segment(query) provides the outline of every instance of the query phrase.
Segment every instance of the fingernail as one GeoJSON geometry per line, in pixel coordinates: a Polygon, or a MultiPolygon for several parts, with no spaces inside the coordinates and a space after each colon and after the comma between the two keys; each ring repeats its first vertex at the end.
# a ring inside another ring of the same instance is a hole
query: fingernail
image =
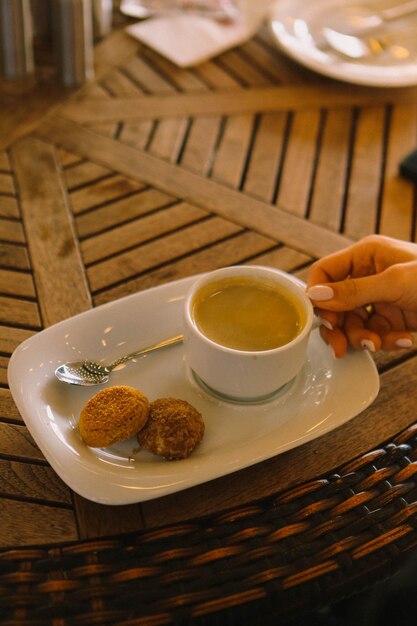
{"type": "Polygon", "coordinates": [[[333,325],[327,320],[320,317],[319,318],[320,322],[322,326],[323,326],[329,330],[333,330],[333,325]]]}
{"type": "Polygon", "coordinates": [[[413,344],[412,340],[411,340],[407,338],[403,338],[399,339],[395,342],[397,347],[402,348],[411,348],[413,344]]]}
{"type": "Polygon", "coordinates": [[[334,297],[334,293],[332,288],[328,286],[324,285],[317,285],[310,287],[307,291],[307,296],[313,300],[318,301],[324,301],[332,299],[334,297]]]}
{"type": "Polygon", "coordinates": [[[375,345],[371,340],[367,340],[365,339],[361,341],[361,346],[362,348],[371,352],[375,352],[376,348],[375,349],[375,345]]]}

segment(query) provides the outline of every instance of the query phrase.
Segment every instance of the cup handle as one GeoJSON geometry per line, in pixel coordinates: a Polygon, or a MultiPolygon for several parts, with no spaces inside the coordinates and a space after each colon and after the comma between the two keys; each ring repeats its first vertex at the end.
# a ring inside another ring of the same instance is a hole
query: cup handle
{"type": "Polygon", "coordinates": [[[314,314],[312,326],[312,331],[318,329],[322,324],[322,322],[319,316],[315,315],[314,314]]]}

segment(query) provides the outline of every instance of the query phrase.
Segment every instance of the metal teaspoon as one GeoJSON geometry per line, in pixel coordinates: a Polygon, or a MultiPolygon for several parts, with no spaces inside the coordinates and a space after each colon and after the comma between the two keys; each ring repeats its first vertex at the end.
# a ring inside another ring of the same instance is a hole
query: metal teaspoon
{"type": "Polygon", "coordinates": [[[58,380],[69,384],[85,386],[92,386],[106,383],[109,380],[110,374],[117,366],[125,362],[168,346],[174,345],[183,341],[183,335],[180,334],[122,357],[107,365],[104,365],[94,361],[87,360],[70,362],[63,364],[56,368],[55,375],[58,380]]]}

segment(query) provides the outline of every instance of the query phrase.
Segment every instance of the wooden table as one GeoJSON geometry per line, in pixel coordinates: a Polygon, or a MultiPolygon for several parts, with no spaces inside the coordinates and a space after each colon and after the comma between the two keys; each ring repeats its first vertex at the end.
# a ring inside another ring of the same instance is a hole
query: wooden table
{"type": "MultiPolygon", "coordinates": [[[[414,444],[417,360],[415,351],[376,356],[381,375],[380,396],[366,411],[328,435],[248,469],[160,499],[124,507],[108,507],[90,502],[71,492],[49,466],[29,434],[7,388],[7,360],[19,343],[46,327],[88,309],[150,287],[229,264],[264,263],[306,278],[310,262],[373,231],[413,241],[416,236],[416,187],[397,176],[398,161],[415,147],[417,138],[417,89],[386,90],[351,86],[321,77],[297,65],[276,50],[266,29],[249,42],[193,69],[179,69],[118,29],[96,47],[96,78],[78,91],[61,89],[45,63],[31,82],[0,84],[0,547],[5,549],[91,539],[159,528],[187,528],[187,520],[208,519],[212,525],[254,515],[282,503],[301,501],[297,515],[289,510],[282,525],[288,538],[302,531],[313,513],[333,520],[350,510],[365,514],[383,509],[397,497],[401,503],[392,514],[390,527],[381,526],[382,546],[399,555],[413,547],[417,540],[411,521],[416,512],[414,444]],[[323,487],[338,479],[344,485],[339,495],[316,496],[323,487]],[[392,469],[392,449],[402,457],[392,469]],[[343,483],[360,470],[360,480],[343,483]]],[[[336,553],[348,551],[353,560],[377,551],[375,530],[363,550],[349,537],[323,557],[322,570],[310,571],[304,582],[341,568],[336,553]]],[[[235,552],[218,539],[216,559],[231,559],[235,552]]],[[[299,584],[287,571],[283,589],[299,584]]],[[[250,603],[260,598],[255,594],[244,601],[250,603]]]]}

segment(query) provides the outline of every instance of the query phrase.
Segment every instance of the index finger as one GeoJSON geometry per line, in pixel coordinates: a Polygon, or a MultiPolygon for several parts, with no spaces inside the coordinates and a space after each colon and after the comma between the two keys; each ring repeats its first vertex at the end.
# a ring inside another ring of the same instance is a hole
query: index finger
{"type": "Polygon", "coordinates": [[[352,270],[352,252],[350,248],[333,253],[325,257],[314,263],[311,267],[309,277],[307,283],[307,287],[318,284],[330,282],[337,282],[343,280],[351,274],[352,270]]]}

